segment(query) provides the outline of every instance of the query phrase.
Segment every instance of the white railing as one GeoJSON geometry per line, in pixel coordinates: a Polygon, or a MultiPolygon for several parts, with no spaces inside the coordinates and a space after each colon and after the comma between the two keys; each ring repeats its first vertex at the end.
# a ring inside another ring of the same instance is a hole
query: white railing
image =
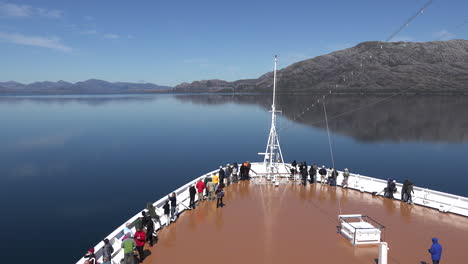
{"type": "MultiPolygon", "coordinates": [[[[414,187],[414,194],[412,197],[413,203],[427,207],[436,209],[442,212],[452,213],[464,216],[468,216],[468,198],[451,194],[436,191],[425,188],[418,187],[414,187]]],[[[369,193],[381,193],[387,185],[387,181],[380,179],[365,176],[357,174],[350,174],[348,181],[348,188],[369,193]]],[[[123,256],[123,251],[121,248],[121,240],[124,235],[122,230],[126,227],[126,223],[130,223],[134,232],[136,220],[141,216],[142,211],[147,209],[143,209],[136,214],[107,236],[114,249],[112,256],[112,264],[119,264],[123,256]]],[[[201,178],[203,179],[210,176],[219,170],[215,170],[198,177],[174,191],[177,195],[178,207],[178,214],[189,208],[189,189],[190,185],[194,184],[201,178]]],[[[264,177],[263,169],[264,163],[252,163],[251,177],[264,177]]],[[[153,203],[153,204],[163,224],[165,219],[158,212],[162,211],[162,207],[168,198],[166,196],[153,203]]],[[[102,252],[104,244],[102,241],[94,246],[98,262],[102,262],[102,252]]],[[[396,184],[398,190],[396,194],[395,199],[399,200],[401,193],[402,184],[396,184]]],[[[337,179],[337,186],[341,186],[343,178],[341,170],[337,179]]],[[[82,258],[75,264],[83,264],[86,259],[82,258]]],[[[155,223],[155,231],[160,229],[159,223],[155,223]]],[[[316,182],[320,182],[320,175],[316,175],[316,182]]],[[[282,173],[281,176],[287,177],[288,173],[282,173]]],[[[327,170],[329,176],[331,171],[327,170]]],[[[197,201],[197,195],[194,200],[197,201]]]]}
{"type": "MultiPolygon", "coordinates": [[[[413,203],[419,205],[439,210],[439,211],[444,212],[452,213],[468,217],[468,198],[461,196],[451,194],[432,190],[425,188],[415,186],[413,189],[414,191],[412,198],[413,203]]],[[[383,195],[384,188],[387,187],[387,181],[385,180],[374,178],[357,174],[350,173],[348,180],[348,188],[368,193],[379,194],[379,193],[383,195]]],[[[263,163],[253,163],[252,165],[254,169],[253,177],[262,177],[268,173],[259,173],[255,174],[255,171],[262,171],[262,169],[254,168],[258,166],[264,166],[263,163]]],[[[400,201],[402,185],[401,183],[397,183],[397,193],[395,193],[395,199],[400,201]]],[[[339,175],[336,180],[337,186],[341,186],[343,179],[343,171],[338,171],[339,175]]],[[[316,180],[317,182],[321,182],[321,178],[317,171],[316,180]]],[[[282,173],[280,176],[287,177],[290,175],[282,173]]],[[[328,175],[331,175],[331,170],[327,169],[328,175]]],[[[291,169],[290,164],[285,165],[291,169]]],[[[297,178],[301,178],[300,174],[297,178]]],[[[310,165],[309,167],[306,169],[310,169],[310,165]]]]}
{"type": "MultiPolygon", "coordinates": [[[[109,240],[114,249],[114,253],[112,255],[112,264],[120,264],[120,260],[124,257],[123,251],[121,247],[121,240],[124,235],[123,231],[127,223],[130,223],[130,228],[135,232],[135,223],[140,216],[142,211],[148,211],[145,209],[143,209],[129,219],[119,227],[113,231],[113,232],[106,236],[109,240]]],[[[205,174],[191,181],[174,191],[172,191],[176,193],[178,206],[178,212],[179,214],[188,209],[190,201],[189,198],[189,188],[192,184],[196,184],[200,178],[204,179],[209,176],[213,174],[219,172],[216,170],[205,174]]],[[[158,213],[163,211],[162,208],[168,198],[169,197],[165,196],[154,203],[153,204],[156,210],[156,212],[159,216],[162,224],[167,223],[167,219],[164,218],[163,215],[158,213]]],[[[95,252],[97,258],[99,263],[102,263],[102,257],[104,242],[102,241],[94,246],[95,252]]],[[[159,223],[155,222],[155,231],[159,230],[161,227],[159,223]]],[[[82,258],[75,264],[83,264],[86,259],[82,258]]],[[[195,196],[195,201],[197,201],[197,196],[195,196]]]]}

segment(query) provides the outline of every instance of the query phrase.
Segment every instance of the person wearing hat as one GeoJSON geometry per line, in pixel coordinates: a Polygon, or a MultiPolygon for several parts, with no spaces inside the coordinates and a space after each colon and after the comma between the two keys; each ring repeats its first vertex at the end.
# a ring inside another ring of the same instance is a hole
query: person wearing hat
{"type": "Polygon", "coordinates": [[[136,247],[136,245],[135,241],[132,237],[130,232],[127,232],[125,235],[126,238],[122,241],[121,245],[121,249],[122,247],[124,251],[124,259],[123,264],[134,264],[134,259],[135,259],[134,255],[134,251],[136,247]]]}
{"type": "Polygon", "coordinates": [[[96,259],[95,252],[94,248],[90,248],[87,252],[84,257],[86,259],[84,263],[87,264],[96,264],[96,259]]]}
{"type": "Polygon", "coordinates": [[[113,247],[112,246],[109,241],[110,240],[106,238],[102,241],[104,242],[103,251],[103,257],[107,259],[109,262],[109,263],[111,262],[112,254],[114,251],[113,247]]]}
{"type": "Polygon", "coordinates": [[[350,174],[348,168],[345,168],[343,174],[342,186],[343,188],[347,188],[348,186],[348,181],[350,174]]]}

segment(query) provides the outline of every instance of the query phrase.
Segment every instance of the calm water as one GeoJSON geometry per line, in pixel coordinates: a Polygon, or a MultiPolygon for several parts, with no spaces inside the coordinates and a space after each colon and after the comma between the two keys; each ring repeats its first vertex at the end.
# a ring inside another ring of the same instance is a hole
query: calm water
{"type": "MultiPolygon", "coordinates": [[[[264,151],[270,124],[270,96],[184,95],[141,95],[107,96],[66,96],[0,97],[0,189],[2,216],[0,220],[4,231],[0,244],[4,263],[73,263],[92,246],[141,209],[147,202],[158,199],[182,184],[223,164],[246,160],[261,161],[257,153],[264,151]]],[[[467,158],[468,148],[468,98],[457,96],[403,96],[379,103],[382,97],[344,96],[329,96],[326,104],[330,125],[335,162],[339,169],[346,167],[361,174],[382,178],[393,177],[400,181],[410,177],[417,185],[467,196],[468,170],[467,158]]],[[[278,124],[283,154],[287,161],[300,160],[331,166],[322,105],[315,102],[322,96],[279,96],[278,106],[283,112],[278,124]]]]}

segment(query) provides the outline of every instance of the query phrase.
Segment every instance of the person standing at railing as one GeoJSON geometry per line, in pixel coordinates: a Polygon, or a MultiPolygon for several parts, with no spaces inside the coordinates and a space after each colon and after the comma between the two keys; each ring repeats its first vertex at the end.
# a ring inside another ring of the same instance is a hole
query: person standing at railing
{"type": "Polygon", "coordinates": [[[241,181],[245,180],[246,179],[245,172],[246,174],[246,169],[245,164],[242,164],[240,168],[240,177],[241,181]]]}
{"type": "Polygon", "coordinates": [[[140,263],[143,262],[144,256],[144,247],[146,240],[146,234],[141,227],[135,233],[134,240],[135,238],[136,248],[138,252],[139,260],[140,263]]]}
{"type": "Polygon", "coordinates": [[[230,164],[227,164],[225,170],[225,185],[228,186],[230,185],[232,180],[231,176],[232,172],[232,168],[231,168],[230,164]]]}
{"type": "Polygon", "coordinates": [[[311,184],[315,183],[315,179],[317,171],[317,166],[315,163],[310,167],[309,171],[310,183],[311,184]]]}
{"type": "Polygon", "coordinates": [[[213,194],[215,190],[215,183],[211,181],[210,180],[207,184],[206,188],[208,193],[208,198],[210,201],[213,200],[214,197],[213,194]]]}
{"type": "Polygon", "coordinates": [[[212,179],[212,181],[214,185],[215,189],[216,189],[219,183],[219,178],[217,174],[213,174],[212,179]]]}
{"type": "Polygon", "coordinates": [[[106,258],[109,262],[110,263],[112,258],[112,254],[114,251],[113,247],[112,246],[107,238],[103,240],[104,244],[103,249],[103,258],[106,258]]]}
{"type": "Polygon", "coordinates": [[[84,257],[86,260],[83,262],[86,264],[96,264],[96,257],[94,248],[90,248],[92,249],[89,249],[87,253],[86,253],[84,257]]]}
{"type": "Polygon", "coordinates": [[[222,166],[220,166],[220,168],[218,172],[219,178],[218,186],[219,185],[224,184],[225,174],[225,172],[222,166]]]}
{"type": "Polygon", "coordinates": [[[203,183],[202,178],[200,178],[196,185],[197,192],[198,196],[198,201],[199,203],[204,200],[203,193],[204,190],[206,186],[204,182],[203,183]]]}
{"type": "Polygon", "coordinates": [[[165,218],[166,216],[166,223],[167,221],[166,225],[169,225],[171,223],[170,214],[170,209],[169,200],[166,200],[166,201],[163,207],[165,218]]]}
{"type": "Polygon", "coordinates": [[[160,228],[162,225],[162,223],[161,223],[159,215],[156,212],[156,210],[154,206],[151,202],[148,202],[146,207],[148,211],[151,218],[154,219],[157,223],[158,221],[160,228]]]}
{"type": "Polygon", "coordinates": [[[142,219],[142,223],[143,225],[146,229],[146,236],[145,241],[149,242],[149,243],[152,248],[153,244],[153,239],[154,227],[154,223],[149,215],[147,215],[145,211],[142,211],[142,215],[143,215],[142,219]]]}
{"type": "Polygon", "coordinates": [[[327,176],[327,171],[324,165],[322,165],[322,167],[319,171],[320,176],[321,174],[321,185],[322,185],[326,184],[327,176]]]}
{"type": "Polygon", "coordinates": [[[406,200],[407,198],[406,202],[410,204],[413,203],[412,200],[412,194],[414,193],[413,186],[414,186],[412,182],[410,181],[409,180],[407,185],[406,192],[406,200]]]}
{"type": "Polygon", "coordinates": [[[348,186],[348,180],[350,175],[349,170],[348,168],[345,168],[343,174],[342,186],[343,188],[347,188],[348,186]]]}
{"type": "Polygon", "coordinates": [[[191,185],[189,189],[189,195],[190,199],[189,206],[190,208],[195,209],[195,196],[197,192],[196,187],[195,189],[195,185],[191,185]]]}
{"type": "Polygon", "coordinates": [[[238,166],[236,162],[235,162],[232,167],[232,172],[231,172],[232,174],[233,182],[236,183],[238,182],[238,174],[237,176],[238,170],[238,166]]]}
{"type": "Polygon", "coordinates": [[[134,264],[134,259],[135,259],[134,255],[134,251],[136,247],[136,245],[135,241],[132,237],[130,232],[128,232],[124,234],[126,238],[122,241],[121,246],[124,250],[124,260],[123,264],[134,264]]]}
{"type": "Polygon", "coordinates": [[[170,199],[171,211],[171,220],[174,221],[175,221],[176,210],[177,204],[177,200],[175,192],[172,192],[171,195],[168,196],[169,201],[170,199]]]}
{"type": "MultiPolygon", "coordinates": [[[[208,177],[205,177],[204,181],[205,187],[205,195],[208,200],[209,195],[208,191],[206,187],[208,183],[208,182],[212,181],[212,178],[208,177]]],[[[214,177],[214,174],[213,175],[214,177]]]]}
{"type": "Polygon", "coordinates": [[[305,161],[303,161],[302,163],[301,161],[300,172],[302,180],[302,184],[305,186],[307,182],[307,178],[308,174],[307,169],[307,165],[305,161]]]}

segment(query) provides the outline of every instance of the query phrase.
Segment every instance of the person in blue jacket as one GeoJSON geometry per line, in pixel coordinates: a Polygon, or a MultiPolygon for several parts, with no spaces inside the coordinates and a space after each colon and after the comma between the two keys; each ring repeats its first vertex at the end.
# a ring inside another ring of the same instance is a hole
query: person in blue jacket
{"type": "Polygon", "coordinates": [[[432,240],[433,243],[430,249],[428,249],[428,250],[431,255],[433,264],[439,264],[440,262],[441,257],[442,253],[442,247],[438,242],[438,238],[433,237],[432,240]]]}

